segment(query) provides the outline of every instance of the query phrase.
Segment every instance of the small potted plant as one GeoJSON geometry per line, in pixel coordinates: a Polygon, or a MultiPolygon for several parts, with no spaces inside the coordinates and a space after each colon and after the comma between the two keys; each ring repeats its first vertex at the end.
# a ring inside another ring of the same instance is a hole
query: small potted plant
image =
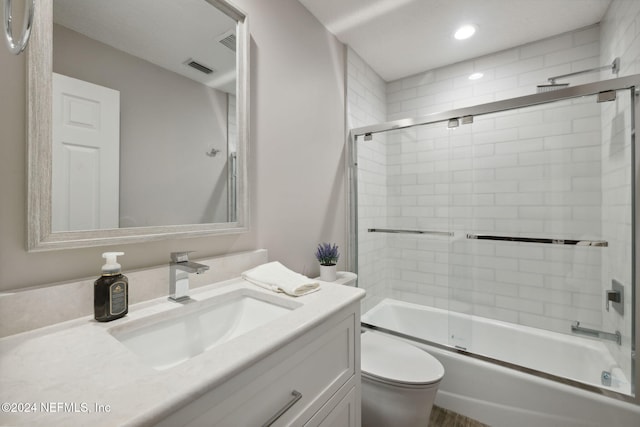
{"type": "Polygon", "coordinates": [[[324,281],[332,282],[336,280],[336,265],[340,255],[338,251],[338,246],[334,244],[332,245],[328,243],[323,243],[318,245],[315,255],[320,264],[320,279],[324,281]]]}

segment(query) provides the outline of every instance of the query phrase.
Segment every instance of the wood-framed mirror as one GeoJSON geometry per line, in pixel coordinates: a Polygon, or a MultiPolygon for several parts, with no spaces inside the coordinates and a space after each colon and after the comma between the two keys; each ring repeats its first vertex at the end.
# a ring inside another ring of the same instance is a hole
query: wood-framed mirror
{"type": "Polygon", "coordinates": [[[33,31],[27,52],[28,128],[27,170],[28,194],[28,251],[39,251],[246,232],[249,226],[249,202],[247,184],[247,158],[249,131],[249,34],[246,14],[224,0],[36,0],[33,31]]]}

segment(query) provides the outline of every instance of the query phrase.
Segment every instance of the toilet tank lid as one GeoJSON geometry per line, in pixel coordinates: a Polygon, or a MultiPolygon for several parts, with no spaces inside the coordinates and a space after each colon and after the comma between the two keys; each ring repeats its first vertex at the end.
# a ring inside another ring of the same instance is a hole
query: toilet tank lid
{"type": "Polygon", "coordinates": [[[430,384],[441,380],[444,375],[444,368],[438,360],[426,352],[406,342],[373,332],[366,332],[361,335],[361,368],[362,372],[381,379],[404,384],[430,384]]]}
{"type": "Polygon", "coordinates": [[[357,274],[356,274],[352,272],[344,271],[338,271],[336,274],[336,283],[337,283],[349,286],[354,286],[357,279],[357,274]]]}

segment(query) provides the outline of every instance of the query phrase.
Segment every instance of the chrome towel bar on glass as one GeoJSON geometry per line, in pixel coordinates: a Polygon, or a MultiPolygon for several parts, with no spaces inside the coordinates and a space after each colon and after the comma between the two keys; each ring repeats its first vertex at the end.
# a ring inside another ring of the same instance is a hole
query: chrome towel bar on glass
{"type": "Polygon", "coordinates": [[[35,0],[26,0],[26,9],[24,12],[24,20],[22,34],[17,42],[14,38],[12,32],[12,19],[13,21],[11,0],[4,0],[4,16],[5,20],[4,23],[5,41],[10,52],[16,55],[20,54],[26,47],[29,39],[32,27],[35,7],[35,0]]]}
{"type": "Polygon", "coordinates": [[[561,245],[591,246],[608,247],[608,242],[596,240],[595,241],[589,240],[560,239],[544,238],[517,237],[515,236],[502,236],[478,234],[467,234],[465,238],[469,239],[503,241],[519,242],[538,243],[561,245]]]}
{"type": "Polygon", "coordinates": [[[369,228],[367,232],[389,233],[406,234],[424,234],[435,235],[452,236],[455,234],[452,232],[435,231],[423,230],[415,230],[393,229],[369,228]]]}

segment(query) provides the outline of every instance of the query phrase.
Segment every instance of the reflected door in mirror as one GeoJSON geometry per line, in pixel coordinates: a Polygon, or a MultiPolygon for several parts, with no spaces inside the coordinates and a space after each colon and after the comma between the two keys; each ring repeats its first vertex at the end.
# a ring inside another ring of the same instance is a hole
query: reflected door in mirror
{"type": "Polygon", "coordinates": [[[118,91],[55,73],[53,79],[52,222],[52,231],[72,231],[98,229],[119,228],[119,173],[120,95],[118,91]]]}

